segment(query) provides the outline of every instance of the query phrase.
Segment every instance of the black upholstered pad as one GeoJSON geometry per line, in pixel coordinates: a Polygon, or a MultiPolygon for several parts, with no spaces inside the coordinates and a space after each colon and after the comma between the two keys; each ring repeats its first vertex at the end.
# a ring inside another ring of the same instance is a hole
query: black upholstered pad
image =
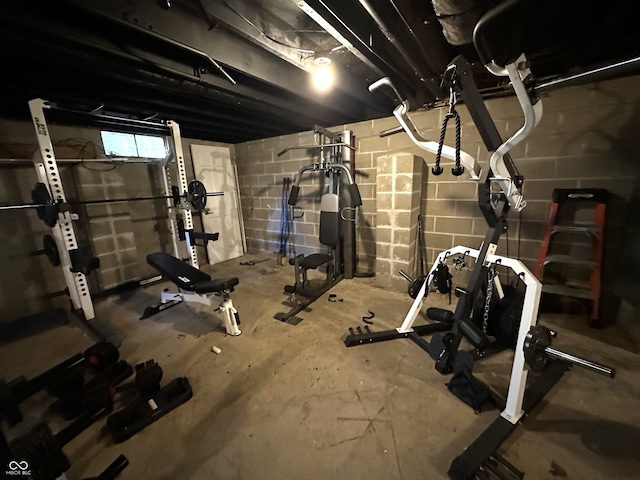
{"type": "Polygon", "coordinates": [[[215,279],[211,281],[197,285],[194,290],[198,294],[213,292],[219,292],[225,290],[232,290],[233,287],[239,284],[239,279],[236,277],[227,278],[215,279]]]}
{"type": "Polygon", "coordinates": [[[239,283],[238,277],[234,277],[218,279],[212,279],[209,275],[194,267],[167,253],[161,252],[157,252],[148,255],[147,258],[148,263],[183,290],[191,291],[200,294],[230,290],[239,283]]]}
{"type": "Polygon", "coordinates": [[[332,259],[331,255],[326,254],[322,254],[316,253],[317,254],[312,254],[304,257],[300,262],[300,266],[305,269],[315,269],[332,259]]]}
{"type": "Polygon", "coordinates": [[[319,238],[321,244],[334,247],[339,243],[340,226],[339,205],[338,194],[324,194],[321,199],[320,223],[319,238]]]}
{"type": "Polygon", "coordinates": [[[147,261],[149,264],[182,289],[190,291],[194,291],[195,287],[199,284],[211,281],[211,277],[207,274],[196,268],[165,252],[157,252],[147,255],[147,261]]]}

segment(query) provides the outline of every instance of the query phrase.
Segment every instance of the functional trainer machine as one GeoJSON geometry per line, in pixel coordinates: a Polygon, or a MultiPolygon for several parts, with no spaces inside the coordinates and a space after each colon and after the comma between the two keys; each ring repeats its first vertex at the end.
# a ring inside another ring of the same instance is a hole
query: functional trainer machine
{"type": "Polygon", "coordinates": [[[478,201],[480,209],[488,224],[488,230],[479,250],[463,246],[457,246],[440,254],[415,295],[415,299],[401,326],[391,331],[351,334],[344,339],[347,347],[401,338],[409,338],[434,358],[436,370],[443,374],[463,372],[470,376],[474,361],[485,356],[496,340],[472,322],[471,316],[473,305],[481,290],[485,278],[491,286],[497,265],[512,270],[525,286],[525,290],[508,392],[501,414],[477,440],[452,462],[448,474],[454,479],[489,478],[522,478],[523,474],[498,454],[497,450],[516,427],[573,364],[613,378],[615,370],[563,352],[550,347],[555,333],[536,324],[542,287],[540,282],[520,261],[495,254],[499,237],[508,229],[505,216],[510,208],[520,212],[526,205],[522,192],[524,179],[518,172],[509,154],[510,150],[527,136],[538,123],[542,114],[542,104],[536,96],[531,72],[524,54],[508,58],[503,68],[497,65],[483,38],[488,25],[499,15],[506,11],[503,3],[495,11],[491,11],[477,23],[473,41],[488,70],[496,75],[508,77],[524,114],[524,125],[506,141],[502,140],[475,84],[469,64],[460,56],[453,60],[444,75],[450,87],[450,108],[439,143],[425,140],[409,116],[409,104],[400,95],[388,78],[381,79],[370,86],[370,91],[384,85],[391,88],[400,102],[393,112],[403,129],[417,146],[436,155],[436,165],[432,171],[436,176],[441,173],[440,156],[455,160],[454,175],[461,175],[465,169],[478,185],[478,201]],[[447,259],[459,255],[477,259],[466,288],[456,288],[458,300],[455,312],[440,311],[438,323],[414,326],[438,267],[447,259]],[[460,151],[459,138],[455,149],[443,145],[446,122],[453,114],[457,94],[462,96],[489,153],[485,166],[481,169],[473,157],[460,151]],[[459,349],[464,337],[475,349],[468,352],[459,349]],[[529,370],[538,370],[539,374],[528,378],[529,370]],[[427,334],[434,335],[429,343],[421,336],[427,334]]]}
{"type": "Polygon", "coordinates": [[[314,131],[317,142],[313,145],[286,148],[278,153],[279,156],[292,149],[319,150],[319,161],[301,168],[295,177],[287,204],[292,207],[297,203],[302,175],[306,172],[321,172],[326,174],[329,183],[327,191],[321,196],[320,209],[319,242],[326,247],[326,252],[307,255],[301,254],[289,259],[289,264],[294,266],[295,279],[293,285],[288,285],[283,289],[296,301],[288,313],[278,312],[273,318],[292,324],[298,324],[302,319],[295,316],[329,290],[344,278],[353,278],[355,274],[355,223],[357,219],[357,208],[363,204],[354,177],[354,165],[355,137],[351,131],[335,133],[316,125],[314,131]],[[315,270],[323,266],[326,268],[326,278],[320,286],[312,287],[307,274],[308,270],[315,270]]]}

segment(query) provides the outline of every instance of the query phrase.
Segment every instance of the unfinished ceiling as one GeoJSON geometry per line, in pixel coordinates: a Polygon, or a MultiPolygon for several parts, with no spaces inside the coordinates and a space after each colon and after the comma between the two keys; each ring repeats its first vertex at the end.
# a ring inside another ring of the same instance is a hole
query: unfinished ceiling
{"type": "MultiPolygon", "coordinates": [[[[389,116],[395,103],[383,91],[368,92],[368,84],[389,75],[414,108],[436,104],[446,98],[440,79],[449,61],[460,53],[473,63],[477,83],[486,95],[509,93],[503,81],[485,71],[472,42],[473,27],[480,16],[500,2],[485,0],[211,0],[71,0],[54,2],[16,1],[5,1],[0,16],[0,48],[3,66],[1,99],[3,116],[28,119],[27,100],[38,97],[54,102],[68,110],[94,112],[90,115],[60,115],[58,121],[119,128],[113,117],[177,121],[186,137],[233,143],[313,129],[314,125],[330,126],[389,116]],[[337,88],[323,96],[312,89],[309,79],[314,58],[329,57],[337,71],[337,88]]],[[[607,2],[592,0],[506,1],[517,6],[488,28],[499,61],[505,61],[515,51],[526,51],[535,76],[543,78],[559,76],[640,56],[640,36],[632,12],[633,2],[607,2]]]]}

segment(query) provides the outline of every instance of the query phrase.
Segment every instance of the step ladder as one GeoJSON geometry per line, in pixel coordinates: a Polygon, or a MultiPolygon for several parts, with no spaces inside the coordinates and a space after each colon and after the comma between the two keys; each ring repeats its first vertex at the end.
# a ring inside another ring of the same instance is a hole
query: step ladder
{"type": "Polygon", "coordinates": [[[594,327],[598,321],[600,304],[605,215],[609,194],[607,190],[595,188],[584,188],[580,189],[554,189],[552,195],[552,207],[549,223],[538,256],[534,275],[543,283],[542,292],[556,295],[591,300],[591,314],[589,324],[594,327]]]}

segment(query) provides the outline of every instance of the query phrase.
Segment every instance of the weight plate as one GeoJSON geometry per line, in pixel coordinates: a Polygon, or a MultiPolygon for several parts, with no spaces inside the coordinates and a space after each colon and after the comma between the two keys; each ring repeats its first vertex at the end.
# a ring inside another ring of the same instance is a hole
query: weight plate
{"type": "Polygon", "coordinates": [[[53,266],[59,266],[61,262],[59,254],[55,240],[51,235],[47,234],[43,236],[43,249],[47,257],[53,266]]]}
{"type": "Polygon", "coordinates": [[[58,211],[57,207],[53,202],[45,183],[37,183],[31,193],[32,199],[35,204],[39,204],[41,206],[36,207],[36,211],[39,218],[43,220],[47,226],[52,227],[56,225],[58,216],[58,211]]]}
{"type": "Polygon", "coordinates": [[[551,345],[551,337],[548,330],[539,326],[533,326],[527,334],[523,346],[525,360],[533,370],[540,371],[546,366],[548,359],[545,349],[551,345]]]}
{"type": "Polygon", "coordinates": [[[197,180],[192,180],[188,185],[188,199],[191,205],[195,211],[202,211],[206,207],[207,199],[207,192],[205,187],[203,183],[197,180]]]}
{"type": "MultiPolygon", "coordinates": [[[[415,299],[417,296],[426,278],[426,276],[420,276],[415,279],[411,281],[408,287],[408,293],[411,298],[415,299]]],[[[426,289],[425,292],[426,294],[426,289]]]]}

